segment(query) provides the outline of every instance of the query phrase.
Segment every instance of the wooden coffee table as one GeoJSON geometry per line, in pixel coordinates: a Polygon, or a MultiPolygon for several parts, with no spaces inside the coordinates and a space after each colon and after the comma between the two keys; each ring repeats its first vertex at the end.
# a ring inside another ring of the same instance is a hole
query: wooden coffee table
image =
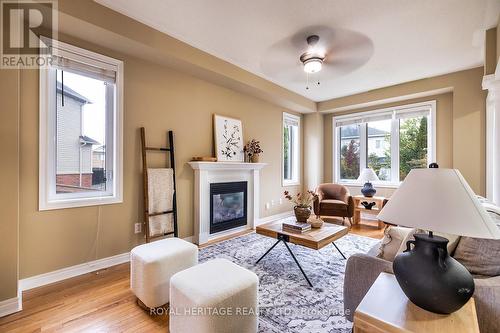
{"type": "Polygon", "coordinates": [[[288,245],[290,243],[306,247],[311,249],[318,250],[330,244],[334,246],[344,259],[347,259],[334,242],[348,233],[348,228],[343,226],[333,225],[335,224],[324,223],[321,228],[312,229],[303,233],[296,233],[282,230],[282,223],[287,220],[295,221],[295,218],[293,218],[279,220],[272,222],[260,225],[256,227],[256,233],[269,237],[277,239],[277,242],[272,246],[257,260],[255,264],[259,263],[278,243],[283,242],[311,288],[313,286],[300,264],[288,245]]]}

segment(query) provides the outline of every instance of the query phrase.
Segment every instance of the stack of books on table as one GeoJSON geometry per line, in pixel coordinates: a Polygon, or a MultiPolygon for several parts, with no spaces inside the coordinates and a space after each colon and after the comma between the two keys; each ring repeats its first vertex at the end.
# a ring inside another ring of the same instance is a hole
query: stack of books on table
{"type": "Polygon", "coordinates": [[[290,221],[291,222],[284,222],[282,223],[282,227],[283,231],[302,233],[311,229],[311,225],[307,223],[298,222],[294,222],[290,221]]]}

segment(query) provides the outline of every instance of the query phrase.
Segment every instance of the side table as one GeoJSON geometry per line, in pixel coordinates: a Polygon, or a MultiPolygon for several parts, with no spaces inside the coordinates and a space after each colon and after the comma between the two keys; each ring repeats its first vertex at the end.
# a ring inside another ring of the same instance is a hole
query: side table
{"type": "MultiPolygon", "coordinates": [[[[378,214],[382,208],[385,197],[379,196],[370,197],[366,197],[362,195],[353,195],[354,207],[354,211],[353,224],[357,224],[360,223],[361,217],[361,212],[374,215],[378,214]],[[371,209],[367,209],[360,204],[364,201],[376,203],[371,209]]],[[[384,227],[384,223],[379,220],[378,225],[379,229],[384,227]]]]}
{"type": "Polygon", "coordinates": [[[474,301],[473,297],[460,310],[448,315],[436,314],[423,309],[413,304],[405,295],[399,285],[394,275],[382,272],[369,290],[356,310],[354,316],[354,333],[398,333],[402,332],[441,333],[447,332],[460,333],[479,333],[479,329],[474,301]]]}

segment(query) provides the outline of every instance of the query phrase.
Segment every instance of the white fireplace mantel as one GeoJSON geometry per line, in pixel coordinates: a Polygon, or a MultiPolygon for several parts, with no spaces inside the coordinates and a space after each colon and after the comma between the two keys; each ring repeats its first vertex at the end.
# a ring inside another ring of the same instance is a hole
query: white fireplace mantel
{"type": "Polygon", "coordinates": [[[259,170],[268,164],[266,163],[254,163],[232,162],[187,162],[194,170],[259,170]]]}
{"type": "Polygon", "coordinates": [[[195,172],[194,191],[194,241],[200,245],[206,243],[211,240],[248,229],[253,229],[259,218],[260,186],[260,171],[267,163],[218,162],[187,162],[195,172]],[[247,225],[245,226],[213,234],[210,234],[210,183],[235,182],[237,181],[247,181],[247,225]]]}

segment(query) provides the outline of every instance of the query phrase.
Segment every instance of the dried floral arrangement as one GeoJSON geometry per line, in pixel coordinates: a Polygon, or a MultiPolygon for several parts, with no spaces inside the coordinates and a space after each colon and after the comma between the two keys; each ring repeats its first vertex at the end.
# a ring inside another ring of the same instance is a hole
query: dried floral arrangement
{"type": "Polygon", "coordinates": [[[258,141],[254,139],[252,139],[244,146],[243,150],[245,154],[249,157],[251,157],[254,155],[259,154],[263,152],[260,145],[260,141],[258,141]]]}
{"type": "Polygon", "coordinates": [[[289,191],[284,191],[284,197],[293,203],[294,203],[296,207],[307,208],[311,207],[313,203],[317,197],[317,194],[314,192],[309,190],[307,191],[302,193],[298,193],[294,196],[290,195],[289,191]]]}

